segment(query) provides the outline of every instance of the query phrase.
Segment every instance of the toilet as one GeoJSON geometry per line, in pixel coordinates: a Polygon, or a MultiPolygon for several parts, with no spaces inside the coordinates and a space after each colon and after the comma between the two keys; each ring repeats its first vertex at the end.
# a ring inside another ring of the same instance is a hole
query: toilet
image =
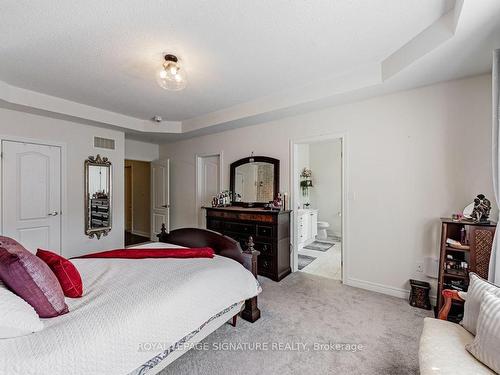
{"type": "Polygon", "coordinates": [[[319,240],[326,240],[327,238],[327,228],[331,227],[329,226],[331,225],[327,222],[323,221],[318,221],[317,224],[317,234],[316,238],[319,240]]]}

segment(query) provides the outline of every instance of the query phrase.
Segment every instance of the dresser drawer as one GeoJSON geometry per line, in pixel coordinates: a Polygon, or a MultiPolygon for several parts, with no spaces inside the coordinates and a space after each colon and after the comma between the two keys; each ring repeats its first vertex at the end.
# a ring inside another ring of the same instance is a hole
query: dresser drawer
{"type": "Polygon", "coordinates": [[[219,232],[222,230],[223,226],[223,222],[219,220],[209,218],[207,221],[207,229],[213,230],[219,232]]]}
{"type": "Polygon", "coordinates": [[[274,272],[274,259],[271,257],[266,257],[262,255],[258,257],[258,270],[259,274],[264,274],[262,275],[269,274],[273,274],[274,272]]]}
{"type": "Polygon", "coordinates": [[[247,248],[247,244],[249,237],[250,236],[245,236],[238,233],[234,233],[225,231],[224,234],[224,235],[233,239],[239,242],[240,246],[242,250],[246,250],[247,248]]]}
{"type": "Polygon", "coordinates": [[[237,233],[250,236],[251,235],[255,236],[255,225],[249,224],[230,222],[224,222],[223,225],[223,230],[228,232],[237,233]]]}
{"type": "MultiPolygon", "coordinates": [[[[236,240],[244,251],[248,248],[249,237],[253,237],[254,247],[260,254],[257,259],[257,268],[258,274],[279,282],[291,272],[290,265],[290,211],[272,211],[259,208],[248,208],[231,206],[226,208],[206,208],[206,224],[208,228],[236,240]]],[[[301,221],[307,229],[309,215],[303,215],[301,221]]]]}
{"type": "Polygon", "coordinates": [[[257,225],[257,236],[268,237],[272,237],[273,235],[273,228],[272,226],[264,225],[257,225]]]}
{"type": "Polygon", "coordinates": [[[266,257],[267,256],[274,256],[275,254],[274,248],[272,244],[270,243],[259,241],[255,241],[254,248],[260,252],[262,256],[266,257]]]}

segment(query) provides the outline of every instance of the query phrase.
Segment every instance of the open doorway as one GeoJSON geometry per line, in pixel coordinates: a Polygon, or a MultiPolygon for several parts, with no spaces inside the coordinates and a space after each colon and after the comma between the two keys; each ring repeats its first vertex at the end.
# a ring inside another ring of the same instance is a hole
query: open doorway
{"type": "Polygon", "coordinates": [[[344,222],[343,217],[344,201],[344,185],[343,136],[332,136],[313,139],[293,141],[292,146],[292,183],[294,187],[293,202],[295,211],[294,218],[294,270],[342,281],[343,277],[343,244],[344,222]]]}
{"type": "Polygon", "coordinates": [[[150,241],[151,225],[151,163],[143,161],[129,160],[125,159],[125,166],[125,246],[129,246],[150,241]]]}

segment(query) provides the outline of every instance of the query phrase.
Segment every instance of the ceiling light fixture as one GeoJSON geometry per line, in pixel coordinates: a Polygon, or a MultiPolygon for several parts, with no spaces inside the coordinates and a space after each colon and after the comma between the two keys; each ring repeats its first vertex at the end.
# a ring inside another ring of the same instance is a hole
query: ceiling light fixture
{"type": "Polygon", "coordinates": [[[164,89],[173,91],[177,91],[181,90],[185,88],[187,83],[185,70],[181,67],[178,59],[175,55],[169,54],[164,55],[165,62],[163,64],[162,69],[158,72],[157,77],[158,84],[164,89]]]}

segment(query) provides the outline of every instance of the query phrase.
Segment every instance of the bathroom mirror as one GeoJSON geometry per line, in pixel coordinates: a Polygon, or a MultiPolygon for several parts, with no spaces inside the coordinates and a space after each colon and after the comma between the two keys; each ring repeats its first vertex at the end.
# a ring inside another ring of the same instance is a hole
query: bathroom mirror
{"type": "Polygon", "coordinates": [[[273,158],[262,156],[251,156],[253,157],[244,158],[230,164],[230,191],[233,192],[233,205],[263,206],[276,198],[279,190],[279,160],[273,158]]]}
{"type": "Polygon", "coordinates": [[[102,235],[106,236],[112,227],[112,166],[110,161],[105,157],[98,155],[95,157],[91,156],[84,162],[85,184],[84,188],[85,212],[85,234],[91,238],[95,237],[99,240],[102,235]]]}

